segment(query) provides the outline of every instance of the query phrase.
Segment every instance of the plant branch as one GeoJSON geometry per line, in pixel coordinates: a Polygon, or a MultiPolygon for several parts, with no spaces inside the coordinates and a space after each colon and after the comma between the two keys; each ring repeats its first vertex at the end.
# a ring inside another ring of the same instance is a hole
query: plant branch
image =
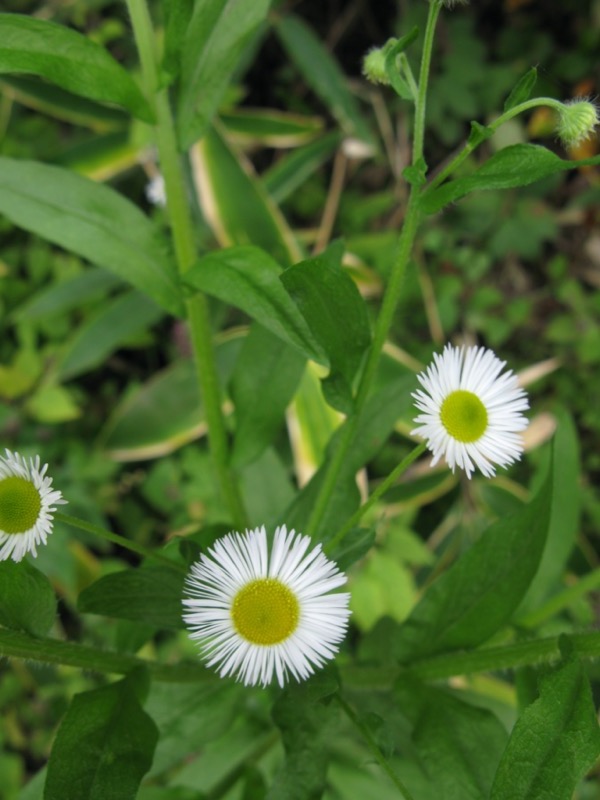
{"type": "MultiPolygon", "coordinates": [[[[505,123],[516,116],[535,107],[544,106],[552,108],[558,111],[562,108],[563,104],[554,98],[543,97],[531,99],[517,105],[505,112],[487,126],[490,136],[494,133],[505,123]]],[[[481,144],[483,140],[473,143],[468,141],[456,156],[436,175],[431,179],[426,188],[426,192],[440,185],[450,175],[457,170],[471,153],[481,144]]]]}

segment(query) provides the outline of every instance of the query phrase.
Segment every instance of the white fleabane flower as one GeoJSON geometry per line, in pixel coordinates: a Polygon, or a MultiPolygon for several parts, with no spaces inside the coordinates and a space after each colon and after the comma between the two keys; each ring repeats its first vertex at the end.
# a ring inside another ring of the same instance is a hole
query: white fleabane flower
{"type": "Polygon", "coordinates": [[[487,478],[495,474],[495,464],[505,467],[519,459],[524,449],[520,432],[527,428],[528,420],[520,413],[529,407],[526,394],[518,385],[518,380],[512,371],[501,373],[506,362],[500,361],[491,350],[482,347],[456,348],[446,344],[442,355],[434,354],[434,363],[417,377],[423,389],[412,394],[421,413],[413,421],[419,425],[412,433],[424,438],[433,455],[432,467],[444,456],[453,472],[456,466],[465,470],[469,479],[476,466],[487,478]]]}
{"type": "Polygon", "coordinates": [[[55,505],[66,503],[60,491],[52,489],[52,479],[46,475],[47,463],[40,469],[40,457],[27,459],[6,449],[4,457],[0,455],[0,560],[11,559],[18,562],[30,551],[36,557],[38,544],[46,544],[48,534],[52,533],[53,521],[52,512],[56,511],[55,505]]]}
{"type": "Polygon", "coordinates": [[[270,549],[264,526],[244,533],[230,533],[219,540],[193,565],[186,581],[183,618],[189,628],[191,637],[199,642],[202,655],[209,667],[215,666],[221,677],[231,676],[247,685],[268,685],[275,677],[282,688],[290,673],[297,680],[304,680],[335,655],[346,632],[350,613],[348,593],[329,593],[346,582],[346,576],[323,554],[319,544],[309,551],[311,539],[283,526],[277,528],[270,549]]]}

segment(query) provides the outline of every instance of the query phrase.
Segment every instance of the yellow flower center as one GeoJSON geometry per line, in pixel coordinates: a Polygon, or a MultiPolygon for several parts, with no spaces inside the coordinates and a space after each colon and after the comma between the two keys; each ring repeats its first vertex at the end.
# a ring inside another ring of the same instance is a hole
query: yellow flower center
{"type": "Polygon", "coordinates": [[[250,643],[261,645],[272,645],[284,641],[295,631],[299,620],[300,610],[298,600],[291,590],[277,579],[267,578],[252,581],[239,590],[234,598],[231,610],[232,619],[237,632],[250,643]]]}
{"type": "Polygon", "coordinates": [[[10,534],[19,534],[27,532],[36,524],[41,508],[41,500],[39,492],[30,480],[16,476],[0,479],[0,531],[10,534]]]}
{"type": "Polygon", "coordinates": [[[463,443],[468,443],[476,441],[485,433],[488,423],[488,414],[484,405],[478,396],[471,392],[464,390],[456,390],[448,395],[443,401],[440,412],[441,421],[448,433],[456,440],[463,443]]]}

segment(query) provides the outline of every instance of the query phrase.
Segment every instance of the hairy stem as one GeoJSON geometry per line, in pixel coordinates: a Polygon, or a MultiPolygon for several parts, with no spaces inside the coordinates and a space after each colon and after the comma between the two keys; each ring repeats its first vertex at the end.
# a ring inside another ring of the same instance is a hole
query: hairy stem
{"type": "MultiPolygon", "coordinates": [[[[314,536],[318,531],[348,452],[358,428],[358,421],[363,410],[377,370],[382,350],[388,335],[398,304],[406,271],[420,220],[419,201],[421,190],[414,182],[411,189],[396,256],[375,328],[373,340],[357,391],[354,410],[341,432],[337,447],[325,471],[323,482],[315,502],[307,527],[307,533],[314,536]]],[[[420,79],[415,111],[413,166],[417,167],[422,157],[427,86],[435,26],[441,6],[441,0],[432,0],[430,4],[420,71],[420,79]]]]}
{"type": "Polygon", "coordinates": [[[364,515],[388,490],[414,461],[423,453],[426,448],[426,443],[421,443],[414,448],[375,489],[365,502],[346,522],[323,548],[326,553],[330,553],[336,546],[354,526],[358,524],[364,515]]]}
{"type": "MultiPolygon", "coordinates": [[[[490,136],[505,123],[516,116],[526,111],[536,107],[543,106],[549,107],[559,111],[563,104],[554,98],[543,97],[531,99],[517,105],[505,112],[487,126],[490,136]]],[[[460,167],[468,157],[482,142],[480,141],[475,143],[467,142],[457,155],[428,183],[426,192],[438,186],[460,167]]]]}
{"type": "MultiPolygon", "coordinates": [[[[161,170],[164,178],[170,222],[179,272],[183,276],[196,262],[196,246],[182,166],[167,89],[159,87],[157,60],[154,43],[154,33],[145,0],[127,0],[147,91],[156,113],[156,135],[161,170]]],[[[197,294],[185,302],[200,389],[204,403],[210,447],[218,483],[235,525],[242,530],[247,525],[247,519],[238,485],[228,463],[229,453],[226,429],[222,408],[219,383],[207,302],[203,295],[197,294]]]]}

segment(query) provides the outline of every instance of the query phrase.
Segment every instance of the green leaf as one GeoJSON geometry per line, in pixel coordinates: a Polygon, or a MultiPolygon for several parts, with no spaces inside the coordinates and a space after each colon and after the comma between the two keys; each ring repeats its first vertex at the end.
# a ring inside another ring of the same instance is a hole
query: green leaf
{"type": "Polygon", "coordinates": [[[99,184],[61,168],[32,161],[0,158],[0,212],[15,224],[87,259],[98,266],[104,267],[135,286],[173,314],[183,315],[183,308],[174,264],[151,221],[131,203],[111,188],[99,184]]]}
{"type": "Polygon", "coordinates": [[[141,780],[150,767],[158,737],[158,731],[152,719],[144,712],[136,695],[138,677],[135,673],[122,680],[105,687],[75,695],[60,725],[50,757],[44,793],[45,800],[135,800],[141,780]]]}
{"type": "Polygon", "coordinates": [[[215,251],[204,256],[185,276],[186,284],[193,288],[214,296],[226,303],[236,306],[278,337],[306,356],[322,363],[328,363],[322,347],[316,341],[303,317],[281,283],[281,267],[264,251],[252,245],[215,251]]]}
{"type": "Polygon", "coordinates": [[[324,124],[322,118],[305,116],[271,109],[236,109],[228,113],[221,113],[219,118],[229,137],[241,143],[246,147],[257,144],[277,148],[296,147],[313,139],[322,132],[324,124]]]}
{"type": "MultiPolygon", "coordinates": [[[[402,677],[394,687],[394,700],[413,724],[412,741],[429,783],[427,796],[441,800],[488,800],[496,769],[509,737],[504,726],[490,711],[469,704],[447,691],[423,685],[416,680],[402,677]]],[[[507,794],[504,800],[512,799],[512,795],[507,794]]]]}
{"type": "Polygon", "coordinates": [[[524,74],[515,85],[511,91],[504,105],[504,113],[518,105],[528,100],[535,85],[537,80],[537,70],[534,66],[524,74]]]}
{"type": "Polygon", "coordinates": [[[359,560],[370,551],[375,542],[376,533],[374,528],[352,528],[345,536],[344,538],[328,555],[337,565],[341,571],[345,571],[350,566],[359,560]]]}
{"type": "MultiPolygon", "coordinates": [[[[154,375],[149,381],[130,393],[116,408],[101,435],[102,445],[114,460],[127,461],[154,458],[174,451],[183,445],[200,437],[206,432],[203,404],[199,391],[198,378],[193,361],[188,359],[179,361],[154,375]]],[[[217,364],[222,381],[227,378],[240,345],[239,340],[229,340],[216,348],[217,364]]]]}
{"type": "Polygon", "coordinates": [[[83,613],[90,613],[147,623],[159,628],[183,628],[182,611],[182,600],[184,576],[174,569],[167,567],[144,567],[110,574],[102,577],[81,592],[78,599],[78,610],[83,613]]]}
{"type": "Polygon", "coordinates": [[[167,454],[202,435],[206,429],[203,407],[200,396],[197,376],[193,362],[189,360],[182,360],[157,373],[151,379],[125,398],[112,414],[102,435],[102,443],[111,458],[120,461],[143,460],[167,454]]]}
{"type": "Polygon", "coordinates": [[[600,734],[589,683],[580,662],[571,658],[541,679],[539,698],[527,708],[518,719],[497,770],[490,796],[492,800],[570,800],[578,783],[600,754],[600,734]]]}
{"type": "Polygon", "coordinates": [[[563,410],[558,413],[558,425],[553,442],[554,456],[561,470],[555,470],[552,497],[551,519],[546,542],[539,568],[519,609],[519,615],[533,609],[546,599],[549,593],[558,586],[566,564],[576,541],[579,528],[581,498],[579,444],[577,432],[571,416],[563,410]]]}
{"type": "Polygon", "coordinates": [[[277,261],[287,266],[301,259],[301,253],[293,235],[283,216],[243,155],[237,151],[214,129],[210,129],[202,140],[192,151],[194,170],[199,190],[199,197],[204,215],[222,246],[252,244],[263,248],[277,261]]]}
{"type": "Polygon", "coordinates": [[[55,621],[57,610],[57,602],[55,594],[46,576],[25,560],[18,562],[7,560],[0,562],[0,625],[15,630],[22,630],[36,636],[45,636],[55,621]]]}
{"type": "Polygon", "coordinates": [[[165,16],[164,49],[163,60],[161,66],[162,79],[161,83],[163,87],[170,85],[179,75],[181,67],[182,51],[184,38],[189,26],[193,10],[194,0],[178,0],[174,2],[167,0],[162,0],[163,12],[165,16]]]}
{"type": "Polygon", "coordinates": [[[117,63],[102,47],[78,32],[54,23],[24,15],[10,14],[0,14],[0,73],[20,73],[37,75],[75,94],[94,100],[124,107],[135,116],[147,122],[154,122],[153,113],[139,89],[126,70],[117,63]]]}
{"type": "Polygon", "coordinates": [[[528,185],[562,171],[600,163],[600,156],[576,161],[562,159],[546,148],[530,144],[517,144],[504,148],[496,153],[471,175],[448,182],[439,188],[424,192],[421,198],[421,209],[426,213],[435,213],[448,204],[461,198],[475,190],[505,189],[528,185]]]}
{"type": "Polygon", "coordinates": [[[335,60],[325,48],[312,29],[297,16],[288,15],[277,23],[276,30],[285,48],[309,85],[331,111],[346,135],[355,137],[375,148],[373,135],[360,110],[357,100],[348,88],[346,77],[335,60]]]}
{"type": "Polygon", "coordinates": [[[120,109],[101,105],[97,103],[75,95],[49,83],[45,83],[36,78],[9,76],[4,75],[0,80],[3,94],[25,106],[52,116],[60,120],[87,127],[99,133],[125,130],[129,121],[128,115],[120,109]]]}
{"type": "Polygon", "coordinates": [[[353,381],[364,354],[371,341],[371,334],[366,305],[351,277],[331,255],[325,253],[288,268],[281,276],[282,283],[300,310],[315,338],[329,357],[330,373],[323,383],[324,394],[330,404],[341,411],[350,412],[353,401],[353,381]]]}
{"type": "Polygon", "coordinates": [[[295,149],[288,155],[280,159],[262,176],[264,185],[274,202],[280,203],[288,197],[298,188],[334,153],[340,142],[340,135],[336,132],[331,132],[309,144],[295,149]]]}
{"type": "Polygon", "coordinates": [[[415,100],[413,93],[406,80],[403,78],[397,65],[397,57],[409,47],[418,37],[419,31],[418,27],[414,27],[411,31],[396,41],[389,47],[385,46],[385,68],[391,85],[401,99],[410,100],[415,100]]]}
{"type": "Polygon", "coordinates": [[[115,276],[101,268],[89,268],[77,276],[52,285],[34,294],[22,305],[15,310],[12,316],[17,320],[37,320],[65,313],[74,309],[78,309],[86,302],[104,297],[109,291],[119,285],[119,279],[115,276]]]}
{"type": "Polygon", "coordinates": [[[269,789],[266,800],[304,800],[321,797],[324,790],[330,752],[327,745],[334,730],[338,707],[331,703],[331,696],[337,690],[338,685],[332,669],[328,668],[300,684],[291,686],[282,693],[273,706],[273,718],[280,730],[285,751],[285,760],[269,789]]]}
{"type": "Polygon", "coordinates": [[[39,422],[49,424],[56,424],[72,420],[81,416],[81,411],[71,392],[62,386],[46,384],[39,387],[32,396],[27,399],[25,406],[26,412],[39,422]]]}
{"type": "Polygon", "coordinates": [[[204,134],[229,83],[235,68],[245,48],[265,18],[272,0],[255,0],[249,3],[244,0],[197,0],[183,45],[182,56],[181,91],[178,106],[179,111],[177,121],[182,148],[186,149],[204,134]]]}
{"type": "Polygon", "coordinates": [[[254,324],[251,328],[237,360],[231,383],[231,395],[235,405],[236,423],[231,463],[238,468],[256,460],[269,445],[281,427],[287,406],[291,401],[304,369],[306,358],[260,325],[254,324]]]}
{"type": "Polygon", "coordinates": [[[202,749],[228,731],[236,719],[240,717],[240,706],[246,693],[243,686],[219,678],[207,672],[207,682],[197,682],[193,684],[153,682],[146,706],[159,728],[160,736],[150,776],[159,775],[178,763],[189,759],[189,754],[202,749]]]}
{"type": "Polygon", "coordinates": [[[103,364],[108,356],[134,336],[146,330],[163,316],[163,311],[149,298],[137,291],[131,291],[113,300],[109,304],[87,319],[67,346],[57,366],[59,379],[67,380],[91,370],[103,364]]]}
{"type": "Polygon", "coordinates": [[[424,657],[465,647],[474,647],[484,642],[509,620],[525,594],[538,568],[549,528],[554,474],[552,467],[550,473],[534,500],[517,513],[501,518],[490,526],[476,543],[454,563],[452,567],[431,585],[406,622],[398,630],[393,646],[395,656],[404,664],[424,657]]]}

